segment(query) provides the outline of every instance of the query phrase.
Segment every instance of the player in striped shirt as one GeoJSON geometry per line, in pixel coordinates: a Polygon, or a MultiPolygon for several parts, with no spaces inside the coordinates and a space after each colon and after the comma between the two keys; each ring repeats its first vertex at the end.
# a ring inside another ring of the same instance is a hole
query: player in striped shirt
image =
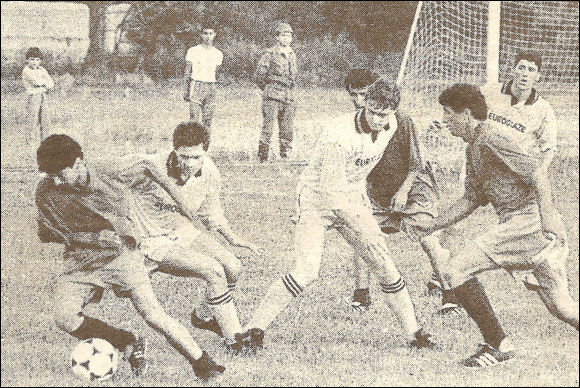
{"type": "Polygon", "coordinates": [[[506,140],[505,130],[489,119],[485,99],[475,86],[458,84],[444,91],[439,99],[444,110],[443,119],[454,136],[460,137],[468,143],[467,154],[467,174],[465,182],[465,194],[455,205],[441,213],[422,234],[450,226],[466,217],[479,207],[491,202],[501,222],[487,232],[479,236],[451,258],[445,266],[444,278],[468,314],[477,324],[486,342],[478,352],[464,361],[465,366],[479,368],[497,364],[515,357],[514,348],[497,319],[483,288],[476,275],[485,271],[503,268],[509,271],[531,269],[539,284],[534,289],[552,314],[578,330],[578,303],[571,298],[568,289],[566,270],[568,247],[565,229],[552,202],[550,184],[542,165],[543,159],[534,153],[525,152],[525,133],[519,133],[520,142],[514,135],[513,142],[506,140]]]}
{"type": "Polygon", "coordinates": [[[381,158],[387,145],[396,132],[398,124],[395,114],[400,100],[399,89],[393,82],[380,79],[368,88],[364,109],[344,115],[329,121],[323,130],[313,151],[309,165],[305,168],[299,179],[298,190],[298,218],[295,231],[296,264],[292,271],[273,283],[246,327],[247,331],[241,336],[244,343],[253,348],[262,348],[264,331],[280,312],[312,282],[318,277],[323,250],[325,230],[335,228],[356,251],[365,259],[367,264],[377,275],[387,302],[397,317],[410,344],[416,347],[429,347],[433,345],[428,336],[418,325],[413,306],[405,283],[392,260],[380,229],[373,215],[366,188],[366,177],[381,158]]]}
{"type": "Polygon", "coordinates": [[[36,202],[38,209],[39,236],[42,242],[53,242],[65,245],[64,257],[69,269],[57,277],[54,286],[54,312],[57,326],[78,339],[104,338],[120,350],[130,354],[128,359],[135,375],[144,375],[147,365],[145,357],[146,341],[132,333],[83,314],[84,306],[101,300],[104,290],[112,289],[118,297],[129,297],[135,308],[148,324],[163,335],[191,364],[196,375],[203,378],[209,378],[213,372],[221,373],[225,368],[214,363],[208,355],[200,349],[185,327],[166,313],[154,294],[142,254],[139,250],[140,236],[132,219],[130,196],[115,182],[85,164],[81,147],[67,135],[52,135],[42,142],[37,152],[39,170],[48,175],[37,185],[36,202]]]}
{"type": "Polygon", "coordinates": [[[241,350],[235,340],[235,334],[240,333],[241,329],[232,295],[242,267],[240,260],[210,234],[206,230],[219,232],[232,246],[247,248],[258,252],[258,247],[235,234],[224,215],[220,201],[221,177],[219,170],[204,150],[205,128],[195,122],[186,122],[178,125],[173,134],[173,151],[151,155],[129,155],[119,160],[120,169],[114,172],[117,180],[132,190],[135,202],[133,218],[138,226],[142,240],[141,249],[149,260],[153,261],[159,271],[178,276],[199,277],[207,281],[206,303],[211,310],[212,318],[206,318],[199,312],[192,312],[192,324],[197,327],[214,331],[224,337],[227,347],[237,351],[241,350]]]}

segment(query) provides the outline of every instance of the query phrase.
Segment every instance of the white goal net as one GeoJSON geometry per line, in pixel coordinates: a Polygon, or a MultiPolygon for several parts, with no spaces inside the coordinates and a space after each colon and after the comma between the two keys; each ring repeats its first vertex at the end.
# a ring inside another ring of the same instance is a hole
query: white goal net
{"type": "Polygon", "coordinates": [[[416,17],[415,28],[409,39],[408,54],[402,65],[401,86],[407,103],[421,97],[434,98],[446,87],[458,82],[481,85],[487,82],[501,82],[508,76],[516,54],[521,50],[537,51],[543,58],[542,79],[538,86],[541,91],[552,93],[578,91],[579,62],[578,25],[579,12],[578,2],[518,1],[502,1],[499,10],[499,31],[494,34],[498,39],[499,55],[497,59],[496,69],[488,69],[488,33],[493,34],[494,20],[490,29],[489,2],[467,2],[423,1],[416,17]],[[495,75],[499,74],[499,79],[487,79],[495,75]]]}

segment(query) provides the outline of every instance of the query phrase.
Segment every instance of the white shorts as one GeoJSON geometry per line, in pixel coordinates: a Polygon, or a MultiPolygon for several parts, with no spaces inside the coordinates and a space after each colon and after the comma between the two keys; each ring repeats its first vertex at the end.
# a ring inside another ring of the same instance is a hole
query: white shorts
{"type": "Polygon", "coordinates": [[[168,253],[177,248],[186,249],[190,249],[202,232],[191,223],[184,223],[181,227],[169,233],[161,235],[144,238],[141,243],[140,248],[146,258],[146,264],[149,268],[155,264],[153,263],[161,263],[167,255],[168,253]]]}

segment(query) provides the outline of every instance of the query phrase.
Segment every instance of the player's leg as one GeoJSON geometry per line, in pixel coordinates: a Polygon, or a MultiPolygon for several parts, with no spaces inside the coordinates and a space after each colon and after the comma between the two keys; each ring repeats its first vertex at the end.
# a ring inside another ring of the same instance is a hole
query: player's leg
{"type": "Polygon", "coordinates": [[[258,157],[260,162],[265,162],[268,158],[268,154],[274,123],[278,114],[278,108],[279,104],[277,101],[270,99],[263,99],[262,103],[262,107],[263,123],[262,130],[259,141],[258,157]]]}
{"type": "Polygon", "coordinates": [[[354,309],[358,311],[363,311],[369,307],[371,303],[370,290],[370,270],[364,259],[361,257],[359,252],[355,251],[353,260],[354,262],[354,266],[355,288],[351,304],[354,309]]]}
{"type": "Polygon", "coordinates": [[[201,122],[201,116],[203,100],[203,96],[201,94],[200,83],[196,81],[192,80],[190,88],[189,111],[190,121],[201,122]]]}
{"type": "Polygon", "coordinates": [[[579,306],[578,301],[573,300],[569,292],[565,264],[568,254],[568,249],[567,242],[558,241],[554,241],[553,247],[549,247],[545,260],[536,265],[534,270],[534,274],[538,282],[538,287],[537,292],[543,302],[551,313],[557,318],[569,324],[577,330],[579,329],[579,306]]]}
{"type": "Polygon", "coordinates": [[[37,132],[39,130],[41,122],[41,116],[42,94],[29,94],[28,97],[27,106],[26,133],[25,142],[27,143],[36,141],[39,135],[37,132]]]}
{"type": "Polygon", "coordinates": [[[316,211],[302,211],[295,229],[294,243],[296,255],[295,267],[290,273],[273,282],[263,299],[246,326],[246,329],[257,329],[264,331],[277,316],[283,310],[298,296],[303,292],[307,285],[317,278],[323,251],[325,224],[316,211]]]}
{"type": "Polygon", "coordinates": [[[103,288],[89,283],[90,279],[80,279],[88,277],[82,274],[75,278],[75,274],[70,274],[62,277],[57,280],[54,286],[54,294],[53,298],[54,302],[55,320],[56,324],[60,329],[81,340],[97,337],[105,339],[121,351],[124,351],[127,346],[136,341],[136,336],[132,333],[122,329],[117,328],[99,320],[87,316],[83,314],[83,308],[88,304],[92,302],[99,302],[103,293],[103,288]]]}
{"type": "MultiPolygon", "coordinates": [[[[222,265],[211,256],[206,254],[197,245],[199,236],[192,241],[184,245],[179,244],[180,239],[178,236],[177,242],[171,243],[167,240],[162,246],[152,249],[149,255],[157,263],[159,271],[175,276],[192,277],[199,277],[207,282],[206,295],[206,303],[213,317],[214,315],[217,322],[212,322],[213,331],[223,336],[227,344],[235,343],[235,334],[241,332],[241,327],[231,293],[228,287],[227,277],[222,265]]],[[[192,315],[192,323],[199,321],[195,311],[192,315]]],[[[204,325],[203,329],[210,329],[204,325]]]]}
{"type": "Polygon", "coordinates": [[[208,149],[211,137],[211,130],[212,122],[216,101],[216,88],[215,84],[206,84],[207,92],[206,90],[204,102],[202,108],[202,124],[205,130],[206,140],[204,144],[204,149],[208,149]]]}
{"type": "Polygon", "coordinates": [[[283,108],[278,112],[278,126],[279,130],[280,150],[280,155],[282,158],[286,158],[292,147],[293,133],[293,123],[296,110],[296,106],[293,101],[286,103],[282,103],[279,105],[283,108]]]}

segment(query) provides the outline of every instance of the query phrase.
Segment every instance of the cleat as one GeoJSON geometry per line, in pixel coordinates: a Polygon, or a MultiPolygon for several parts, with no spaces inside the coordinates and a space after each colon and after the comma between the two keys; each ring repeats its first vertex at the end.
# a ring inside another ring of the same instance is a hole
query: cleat
{"type": "Polygon", "coordinates": [[[225,371],[225,367],[216,363],[204,350],[200,359],[191,361],[191,364],[194,370],[195,375],[200,379],[207,380],[219,374],[221,374],[225,371]]]}
{"type": "Polygon", "coordinates": [[[351,304],[351,307],[355,310],[361,312],[367,311],[371,304],[371,300],[369,291],[368,287],[364,289],[356,289],[354,292],[351,304]]]}
{"type": "Polygon", "coordinates": [[[127,359],[131,367],[132,371],[135,377],[141,376],[145,374],[147,370],[147,362],[146,358],[147,346],[147,340],[139,336],[129,347],[131,348],[130,353],[127,359]]]}
{"type": "Polygon", "coordinates": [[[463,307],[455,303],[447,302],[448,303],[444,303],[438,311],[438,314],[443,316],[444,315],[448,316],[455,315],[462,315],[464,312],[463,307]]]}
{"type": "Polygon", "coordinates": [[[215,317],[203,319],[198,316],[195,310],[191,314],[191,324],[195,327],[200,329],[205,330],[211,331],[217,334],[218,336],[222,337],[222,331],[215,317]]]}
{"type": "Polygon", "coordinates": [[[418,349],[427,348],[433,348],[437,347],[436,343],[431,340],[431,335],[427,333],[422,329],[420,329],[414,334],[414,338],[410,343],[410,345],[418,349]]]}
{"type": "Polygon", "coordinates": [[[514,358],[516,353],[512,350],[504,352],[497,349],[488,344],[482,344],[482,348],[476,353],[462,362],[462,365],[469,368],[474,368],[479,369],[488,367],[498,365],[514,358]]]}
{"type": "Polygon", "coordinates": [[[255,353],[257,349],[262,349],[263,345],[264,331],[258,328],[249,329],[243,333],[239,333],[235,335],[235,347],[232,347],[233,351],[237,349],[237,352],[239,352],[244,348],[250,351],[255,353]]]}

